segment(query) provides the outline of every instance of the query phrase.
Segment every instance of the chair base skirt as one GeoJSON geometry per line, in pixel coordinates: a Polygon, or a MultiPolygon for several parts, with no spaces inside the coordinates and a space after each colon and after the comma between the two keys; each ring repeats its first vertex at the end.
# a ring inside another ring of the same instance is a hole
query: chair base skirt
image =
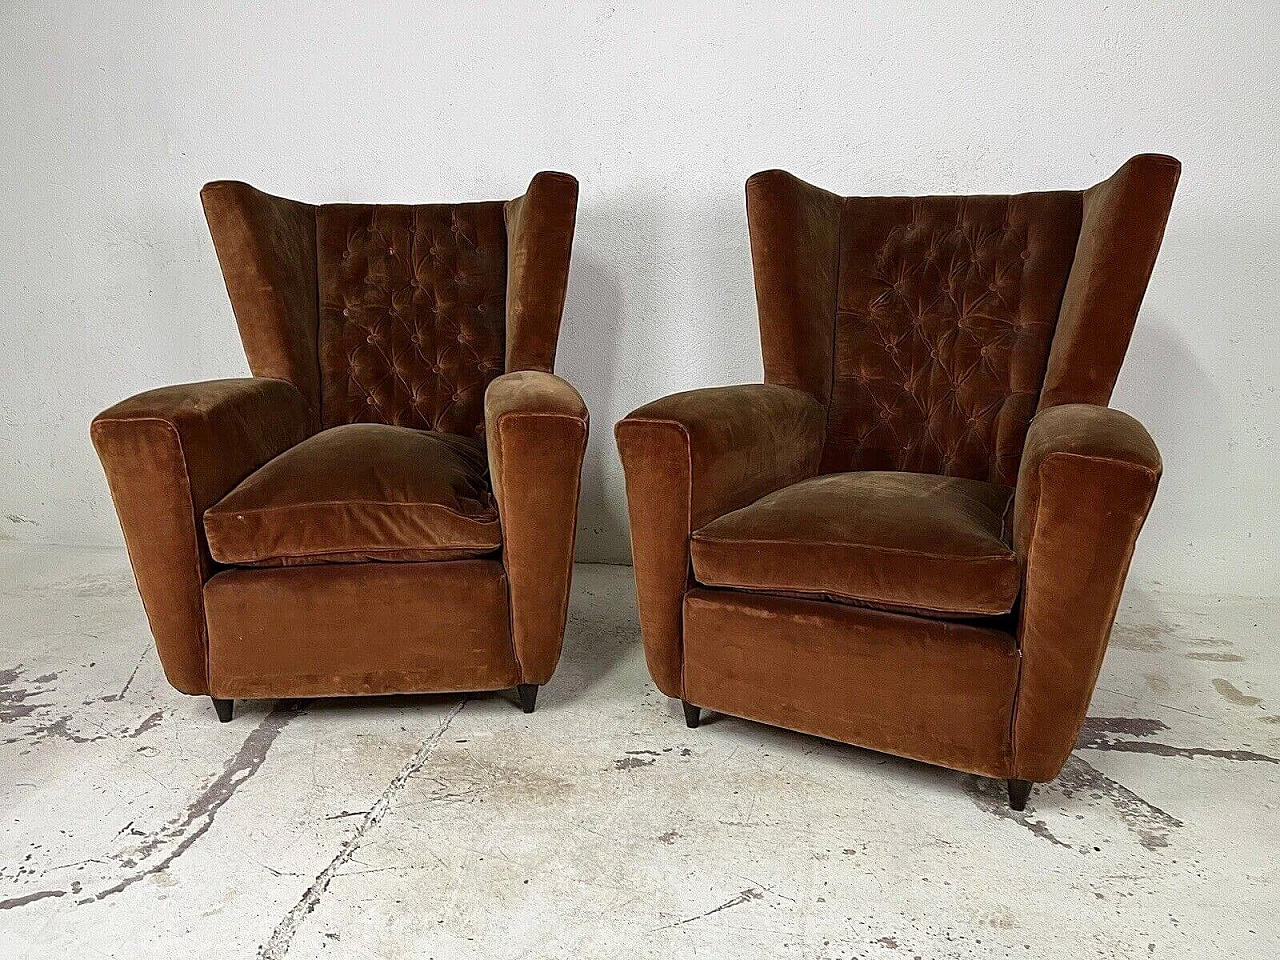
{"type": "Polygon", "coordinates": [[[933,620],[819,601],[700,588],[687,592],[684,603],[683,696],[686,702],[716,711],[983,776],[1005,779],[1011,776],[1010,726],[1018,673],[1018,655],[1014,638],[1002,631],[961,623],[933,620]]]}
{"type": "Polygon", "coordinates": [[[514,688],[521,680],[510,637],[506,577],[501,563],[490,560],[463,560],[427,563],[367,563],[225,570],[204,585],[209,642],[209,687],[214,699],[352,696],[405,693],[471,692],[514,688]]]}

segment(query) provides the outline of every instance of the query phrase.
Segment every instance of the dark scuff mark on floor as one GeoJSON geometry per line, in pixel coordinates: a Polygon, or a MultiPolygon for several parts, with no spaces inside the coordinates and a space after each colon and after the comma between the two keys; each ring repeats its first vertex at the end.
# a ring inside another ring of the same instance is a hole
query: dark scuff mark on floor
{"type": "Polygon", "coordinates": [[[244,783],[258,772],[277,737],[289,721],[308,706],[308,700],[279,701],[246,738],[242,746],[225,766],[222,772],[189,804],[181,815],[150,835],[132,851],[116,858],[126,870],[135,867],[166,846],[174,844],[171,850],[152,866],[131,873],[113,885],[78,902],[83,903],[98,901],[118,893],[147,877],[164,871],[211,828],[218,812],[244,783]]]}
{"type": "Polygon", "coordinates": [[[126,738],[131,739],[136,738],[140,736],[156,726],[164,716],[164,710],[157,710],[152,713],[146,718],[131,732],[126,735],[126,738]]]}
{"type": "Polygon", "coordinates": [[[1215,749],[1199,747],[1178,747],[1163,743],[1144,740],[1116,739],[1115,734],[1139,737],[1147,737],[1169,729],[1162,721],[1150,719],[1091,717],[1085,720],[1077,746],[1078,749],[1137,753],[1184,759],[1211,758],[1243,762],[1259,762],[1280,764],[1280,759],[1248,750],[1236,749],[1215,749]]]}
{"type": "Polygon", "coordinates": [[[1080,757],[1072,755],[1055,782],[1066,797],[1071,798],[1079,791],[1088,792],[1091,796],[1109,800],[1117,811],[1126,827],[1133,833],[1144,848],[1153,851],[1167,846],[1170,832],[1183,826],[1183,822],[1167,813],[1121,784],[1108,777],[1080,757]]]}
{"type": "Polygon", "coordinates": [[[116,694],[104,696],[95,701],[86,701],[85,705],[95,702],[117,702],[123,700],[135,679],[143,662],[152,648],[150,643],[145,645],[139,658],[121,690],[116,694]]]}
{"type": "Polygon", "coordinates": [[[279,960],[289,952],[297,932],[305,918],[313,912],[339,870],[352,859],[368,835],[389,812],[394,801],[411,779],[420,772],[457,716],[469,701],[469,697],[464,697],[445,717],[436,730],[420,744],[418,748],[371,805],[369,810],[326,867],[315,878],[297,902],[277,924],[270,937],[259,949],[259,960],[279,960]]]}

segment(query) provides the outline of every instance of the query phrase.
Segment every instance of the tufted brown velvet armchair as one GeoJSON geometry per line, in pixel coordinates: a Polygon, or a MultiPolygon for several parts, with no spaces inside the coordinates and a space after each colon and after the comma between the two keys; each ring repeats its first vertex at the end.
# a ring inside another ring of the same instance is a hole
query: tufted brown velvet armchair
{"type": "Polygon", "coordinates": [[[1134,545],[1155,493],[1162,461],[1140,423],[1107,406],[1161,241],[1181,166],[1170,157],[1143,154],[1090,190],[999,196],[892,198],[839,197],[774,169],[747,182],[747,204],[766,383],[684,392],[642,406],[616,426],[625,471],[641,625],[650,672],[662,693],[682,699],[690,727],[706,708],[1008,781],[1012,806],[1022,810],[1032,783],[1056,777],[1074,745],[1094,687],[1134,545]]]}
{"type": "Polygon", "coordinates": [[[230,720],[234,699],[518,689],[526,713],[557,665],[566,617],[581,466],[587,435],[587,410],[575,389],[552,373],[566,290],[578,183],[565,173],[539,173],[516,201],[429,205],[314,205],[273,197],[240,182],[210,182],[201,196],[253,377],[166,387],[125,400],[96,417],[90,433],[103,463],[166,677],[179,692],[212,697],[220,719],[230,720]]]}

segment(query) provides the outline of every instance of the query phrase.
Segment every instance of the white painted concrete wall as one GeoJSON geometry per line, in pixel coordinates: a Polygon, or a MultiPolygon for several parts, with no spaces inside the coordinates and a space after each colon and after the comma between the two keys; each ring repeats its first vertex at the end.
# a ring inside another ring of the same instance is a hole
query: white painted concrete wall
{"type": "Polygon", "coordinates": [[[761,371],[741,192],[750,172],[777,165],[842,193],[993,192],[1089,185],[1141,150],[1173,153],[1185,163],[1178,203],[1114,404],[1146,421],[1166,457],[1166,479],[1133,568],[1136,584],[1210,592],[1275,593],[1277,419],[1280,210],[1276,155],[1280,126],[1274,95],[1280,40],[1274,3],[1106,2],[908,3],[751,3],[234,3],[9,2],[0,7],[0,386],[0,536],[34,541],[118,543],[118,529],[86,431],[92,413],[144,387],[247,372],[196,194],[204,180],[233,176],[302,200],[431,200],[512,197],[538,168],[567,169],[583,182],[574,264],[559,370],[583,390],[594,424],[584,489],[580,558],[622,560],[628,556],[622,484],[611,424],[641,402],[676,389],[760,379],[761,371]]]}

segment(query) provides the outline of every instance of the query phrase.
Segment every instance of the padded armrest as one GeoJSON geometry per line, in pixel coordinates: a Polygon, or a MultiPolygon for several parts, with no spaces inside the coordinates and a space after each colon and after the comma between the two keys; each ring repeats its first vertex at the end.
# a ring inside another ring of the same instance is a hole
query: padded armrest
{"type": "Polygon", "coordinates": [[[1024,578],[1018,639],[1023,661],[1015,711],[1014,758],[1015,778],[1043,782],[1056,777],[1077,739],[1096,682],[1136,541],[1154,498],[1161,471],[1160,453],[1145,429],[1131,416],[1105,407],[1071,403],[1043,410],[1031,421],[1014,499],[1014,539],[1024,578]]]}
{"type": "Polygon", "coordinates": [[[308,436],[312,413],[298,389],[281,379],[247,378],[169,386],[139,394],[104,411],[92,421],[91,437],[102,463],[122,527],[134,572],[167,678],[176,689],[189,694],[207,694],[205,621],[202,588],[212,569],[202,526],[202,514],[256,468],[308,436]]]}
{"type": "Polygon", "coordinates": [[[768,383],[697,390],[675,394],[640,407],[617,424],[615,433],[625,473],[634,567],[638,590],[641,626],[651,675],[666,696],[681,696],[682,604],[689,577],[689,538],[692,531],[773,491],[815,474],[821,455],[825,422],[825,408],[806,392],[768,383]]]}
{"type": "Polygon", "coordinates": [[[490,474],[502,524],[503,556],[509,587],[513,640],[523,684],[541,684],[549,681],[559,659],[568,606],[581,471],[588,433],[588,411],[580,395],[569,383],[551,373],[525,370],[506,374],[491,382],[485,393],[485,415],[490,474]]]}

